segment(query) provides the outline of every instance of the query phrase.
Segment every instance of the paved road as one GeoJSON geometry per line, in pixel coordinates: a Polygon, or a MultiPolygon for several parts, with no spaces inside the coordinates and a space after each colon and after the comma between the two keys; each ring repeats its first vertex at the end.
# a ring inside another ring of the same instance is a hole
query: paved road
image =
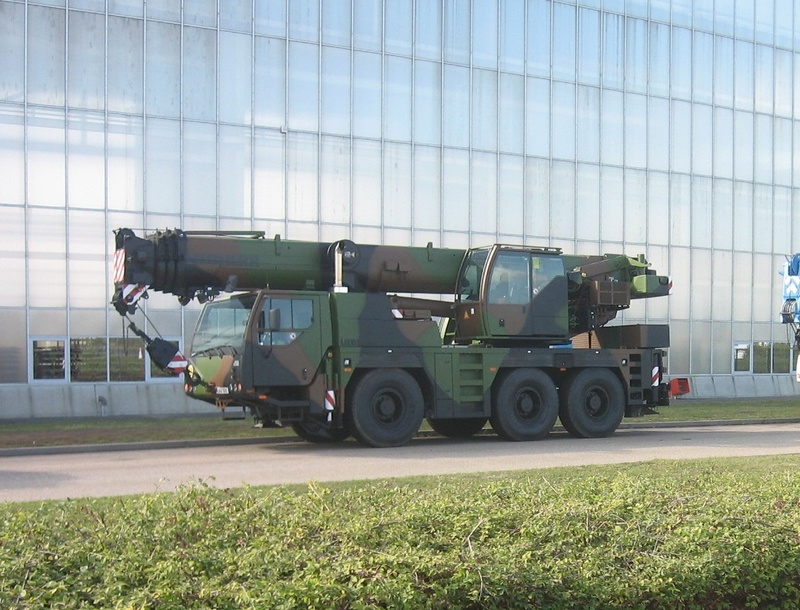
{"type": "Polygon", "coordinates": [[[350,442],[332,446],[311,445],[303,442],[289,442],[217,447],[79,453],[64,455],[37,455],[0,457],[0,501],[23,501],[117,495],[170,490],[181,484],[201,480],[220,488],[236,487],[246,483],[253,485],[276,484],[491,471],[670,459],[800,453],[800,424],[781,424],[631,429],[619,430],[612,438],[585,440],[573,439],[564,434],[552,434],[547,440],[529,443],[504,442],[491,435],[462,441],[427,438],[415,439],[409,446],[393,449],[367,449],[350,442]]]}

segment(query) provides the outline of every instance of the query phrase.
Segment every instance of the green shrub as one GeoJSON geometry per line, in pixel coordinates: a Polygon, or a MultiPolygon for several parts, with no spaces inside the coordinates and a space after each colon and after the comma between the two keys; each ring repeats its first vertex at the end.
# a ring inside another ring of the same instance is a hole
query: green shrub
{"type": "Polygon", "coordinates": [[[0,505],[0,606],[4,608],[357,608],[644,608],[797,608],[800,601],[800,456],[776,458],[675,462],[345,484],[219,490],[200,483],[172,492],[132,497],[43,503],[38,505],[0,505]]]}

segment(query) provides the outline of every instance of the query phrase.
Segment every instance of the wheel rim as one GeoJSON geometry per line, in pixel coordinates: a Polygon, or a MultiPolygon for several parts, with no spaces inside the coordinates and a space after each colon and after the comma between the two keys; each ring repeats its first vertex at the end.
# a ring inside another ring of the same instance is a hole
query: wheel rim
{"type": "Polygon", "coordinates": [[[584,403],[585,411],[591,418],[595,419],[602,418],[608,412],[610,401],[608,393],[599,386],[595,386],[588,389],[584,403]]]}
{"type": "Polygon", "coordinates": [[[516,393],[514,404],[514,412],[517,418],[524,421],[532,421],[536,419],[541,412],[543,407],[541,395],[534,389],[530,387],[523,387],[516,393]]]}
{"type": "Polygon", "coordinates": [[[374,396],[371,405],[375,420],[385,425],[389,425],[395,423],[402,417],[403,407],[403,400],[401,395],[397,392],[393,390],[384,390],[374,396]]]}

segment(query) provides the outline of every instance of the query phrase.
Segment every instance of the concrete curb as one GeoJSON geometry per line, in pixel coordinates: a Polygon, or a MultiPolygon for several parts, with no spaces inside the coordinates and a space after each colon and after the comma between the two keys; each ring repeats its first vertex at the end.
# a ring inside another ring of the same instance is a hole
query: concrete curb
{"type": "MultiPolygon", "coordinates": [[[[117,443],[8,448],[0,450],[0,458],[9,457],[91,453],[191,448],[207,448],[225,446],[238,446],[300,442],[299,438],[291,434],[284,436],[254,437],[223,439],[211,439],[117,443]]],[[[712,420],[688,422],[660,422],[622,423],[618,429],[654,429],[746,425],[783,424],[793,424],[800,423],[800,418],[768,419],[712,420]]],[[[421,431],[416,438],[432,438],[440,436],[432,431],[421,431]]],[[[494,435],[490,429],[478,435],[494,435]]],[[[555,431],[563,431],[563,427],[556,425],[555,431]]]]}

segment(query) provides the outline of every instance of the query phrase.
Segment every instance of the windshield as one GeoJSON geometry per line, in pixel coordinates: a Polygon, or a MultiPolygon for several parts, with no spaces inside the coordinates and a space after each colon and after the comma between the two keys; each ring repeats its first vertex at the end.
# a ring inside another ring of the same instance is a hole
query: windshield
{"type": "Polygon", "coordinates": [[[462,267],[458,286],[459,294],[459,300],[463,301],[468,300],[478,300],[479,296],[480,282],[484,267],[489,251],[486,247],[470,251],[462,267]]]}
{"type": "Polygon", "coordinates": [[[200,316],[192,342],[192,355],[209,350],[226,347],[232,349],[236,352],[240,351],[244,344],[245,330],[250,313],[256,299],[256,294],[245,294],[206,304],[200,316]]]}

